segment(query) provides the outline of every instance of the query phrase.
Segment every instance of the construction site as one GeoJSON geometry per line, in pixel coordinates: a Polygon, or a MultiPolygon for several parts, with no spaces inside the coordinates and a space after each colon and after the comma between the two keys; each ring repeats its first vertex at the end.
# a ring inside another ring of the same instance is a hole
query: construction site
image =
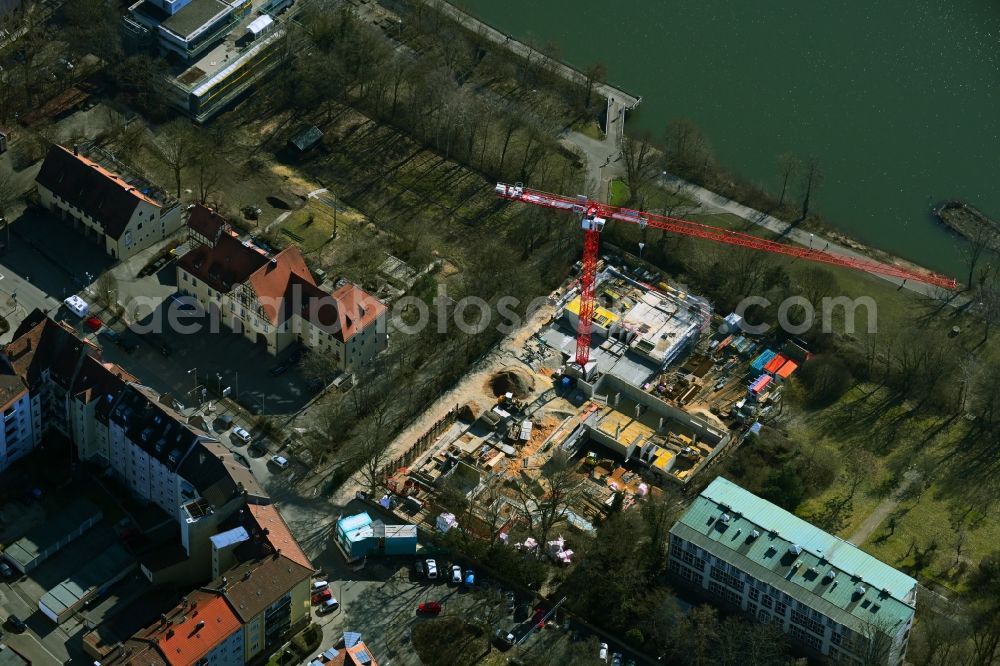
{"type": "Polygon", "coordinates": [[[548,477],[553,459],[566,461],[575,483],[572,498],[560,516],[567,529],[589,531],[614,507],[628,508],[665,484],[684,486],[734,441],[727,426],[710,412],[692,413],[655,395],[656,378],[699,346],[711,317],[708,303],[697,296],[648,284],[627,276],[626,268],[604,260],[598,290],[601,306],[596,315],[592,354],[598,365],[588,381],[565,371],[573,358],[574,333],[581,298],[572,281],[550,296],[551,313],[512,355],[518,360],[489,376],[462,411],[464,417],[445,430],[427,451],[408,467],[396,469],[386,486],[396,492],[415,520],[444,531],[458,526],[483,535],[499,533],[503,539],[516,530],[529,502],[542,502],[550,491],[548,477]],[[441,511],[435,496],[446,486],[470,499],[471,510],[460,517],[441,511]]]}
{"type": "Polygon", "coordinates": [[[607,218],[741,246],[892,275],[901,269],[789,246],[669,218],[498,183],[495,193],[505,199],[579,214],[584,235],[583,258],[567,282],[550,295],[546,306],[502,344],[488,372],[472,372],[454,394],[458,419],[441,429],[401,466],[387,469],[385,504],[399,503],[415,521],[444,533],[456,528],[524,550],[545,552],[557,563],[571,562],[573,534],[591,531],[611,511],[625,510],[669,487],[683,488],[741,444],[779,411],[786,382],[811,355],[804,344],[787,335],[763,336],[749,333],[740,314],[716,315],[707,300],[675,285],[634,258],[599,254],[599,237],[607,218]],[[535,543],[529,527],[555,506],[553,542],[535,543]]]}

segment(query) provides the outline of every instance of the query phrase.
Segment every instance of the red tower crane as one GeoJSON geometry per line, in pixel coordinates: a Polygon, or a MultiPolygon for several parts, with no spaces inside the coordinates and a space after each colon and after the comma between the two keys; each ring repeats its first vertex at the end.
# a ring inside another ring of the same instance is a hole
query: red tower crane
{"type": "Polygon", "coordinates": [[[710,226],[673,217],[613,206],[588,199],[584,196],[570,197],[525,188],[520,182],[514,185],[498,183],[495,189],[497,195],[508,200],[572,212],[580,215],[584,236],[580,292],[579,319],[575,362],[583,369],[589,360],[592,323],[596,297],[595,284],[601,234],[606,220],[611,219],[637,224],[641,228],[650,227],[686,236],[823,263],[851,268],[875,274],[918,281],[948,289],[956,288],[955,279],[925,271],[917,271],[869,260],[769,240],[748,234],[710,226]]]}

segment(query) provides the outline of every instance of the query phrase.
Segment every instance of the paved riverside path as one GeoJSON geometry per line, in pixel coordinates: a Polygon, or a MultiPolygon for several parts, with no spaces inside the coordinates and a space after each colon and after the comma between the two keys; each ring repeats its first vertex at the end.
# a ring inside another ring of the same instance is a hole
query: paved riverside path
{"type": "MultiPolygon", "coordinates": [[[[581,72],[559,61],[553,59],[537,50],[490,26],[479,19],[468,14],[444,0],[423,0],[426,4],[440,11],[468,29],[484,36],[491,41],[502,46],[527,60],[545,60],[549,69],[570,81],[586,86],[586,76],[581,72]]],[[[641,99],[607,83],[595,82],[593,86],[594,91],[613,102],[609,111],[609,118],[623,109],[627,111],[636,108],[641,99]]]]}
{"type": "MultiPolygon", "coordinates": [[[[795,228],[794,224],[780,220],[772,216],[744,205],[697,185],[667,174],[660,178],[661,185],[679,186],[678,192],[693,199],[707,208],[731,214],[778,234],[783,240],[837,255],[870,261],[878,261],[871,257],[855,250],[804,230],[795,228]]],[[[884,280],[918,294],[934,298],[941,298],[948,291],[939,287],[921,282],[877,274],[871,274],[884,280]]],[[[957,297],[950,302],[954,305],[964,303],[965,297],[957,297]]]]}

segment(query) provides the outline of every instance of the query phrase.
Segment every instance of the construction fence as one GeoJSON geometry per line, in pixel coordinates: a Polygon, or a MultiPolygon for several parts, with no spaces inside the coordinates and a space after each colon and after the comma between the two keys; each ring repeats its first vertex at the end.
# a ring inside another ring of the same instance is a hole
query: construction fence
{"type": "Polygon", "coordinates": [[[449,428],[456,420],[459,409],[456,405],[437,421],[404,452],[395,459],[383,467],[382,472],[383,479],[387,479],[397,470],[403,467],[408,467],[431,446],[443,432],[449,428]]]}

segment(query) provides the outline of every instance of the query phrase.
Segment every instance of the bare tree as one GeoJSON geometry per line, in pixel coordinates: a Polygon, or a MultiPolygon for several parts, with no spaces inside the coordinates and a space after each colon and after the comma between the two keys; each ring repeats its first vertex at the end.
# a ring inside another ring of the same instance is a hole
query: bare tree
{"type": "Polygon", "coordinates": [[[883,666],[888,663],[895,644],[895,637],[893,632],[897,631],[895,623],[883,619],[867,620],[861,628],[858,635],[855,639],[857,643],[855,652],[861,659],[863,666],[883,666]]]}
{"type": "Polygon", "coordinates": [[[114,275],[109,271],[104,271],[97,279],[92,287],[95,293],[95,301],[100,305],[109,310],[113,311],[117,310],[118,283],[114,275]]]}
{"type": "Polygon", "coordinates": [[[367,420],[363,425],[362,442],[358,456],[361,461],[360,471],[368,493],[373,494],[381,488],[384,478],[384,469],[389,460],[387,435],[390,431],[389,400],[382,402],[373,408],[367,420]]]}
{"type": "Polygon", "coordinates": [[[160,133],[150,145],[153,156],[170,169],[175,180],[176,196],[181,198],[181,182],[182,172],[190,166],[195,156],[195,152],[192,139],[193,132],[188,122],[179,119],[167,124],[162,127],[160,133]]]}
{"type": "Polygon", "coordinates": [[[530,481],[523,478],[514,483],[522,511],[522,516],[528,525],[528,531],[539,543],[544,548],[553,528],[564,516],[566,509],[576,496],[582,481],[575,471],[568,455],[560,451],[551,457],[541,469],[536,488],[530,481]]]}
{"type": "MultiPolygon", "coordinates": [[[[984,280],[986,276],[976,271],[982,259],[988,257],[990,249],[996,246],[1000,237],[989,224],[980,221],[972,226],[971,233],[965,235],[966,242],[961,245],[961,253],[967,269],[967,289],[973,288],[976,283],[984,280]]],[[[984,270],[988,272],[992,269],[988,265],[984,270]]]]}
{"type": "Polygon", "coordinates": [[[805,166],[803,172],[803,183],[802,187],[803,195],[801,209],[800,219],[805,220],[809,213],[814,190],[818,188],[822,181],[822,173],[816,159],[812,158],[805,166]]]}
{"type": "MultiPolygon", "coordinates": [[[[602,63],[598,62],[586,68],[584,72],[585,78],[585,88],[586,92],[584,105],[585,109],[590,107],[594,88],[596,84],[605,82],[607,75],[607,67],[602,63]]],[[[606,120],[610,123],[610,117],[606,120]]]]}
{"type": "Polygon", "coordinates": [[[655,161],[656,154],[652,145],[651,137],[647,134],[637,137],[626,134],[621,143],[623,159],[626,171],[626,177],[629,187],[629,201],[641,201],[643,197],[642,193],[647,185],[656,177],[658,171],[655,161]]]}
{"type": "Polygon", "coordinates": [[[801,160],[789,153],[784,153],[778,157],[779,175],[782,182],[778,205],[779,208],[783,206],[790,181],[793,181],[802,168],[801,160]]]}

